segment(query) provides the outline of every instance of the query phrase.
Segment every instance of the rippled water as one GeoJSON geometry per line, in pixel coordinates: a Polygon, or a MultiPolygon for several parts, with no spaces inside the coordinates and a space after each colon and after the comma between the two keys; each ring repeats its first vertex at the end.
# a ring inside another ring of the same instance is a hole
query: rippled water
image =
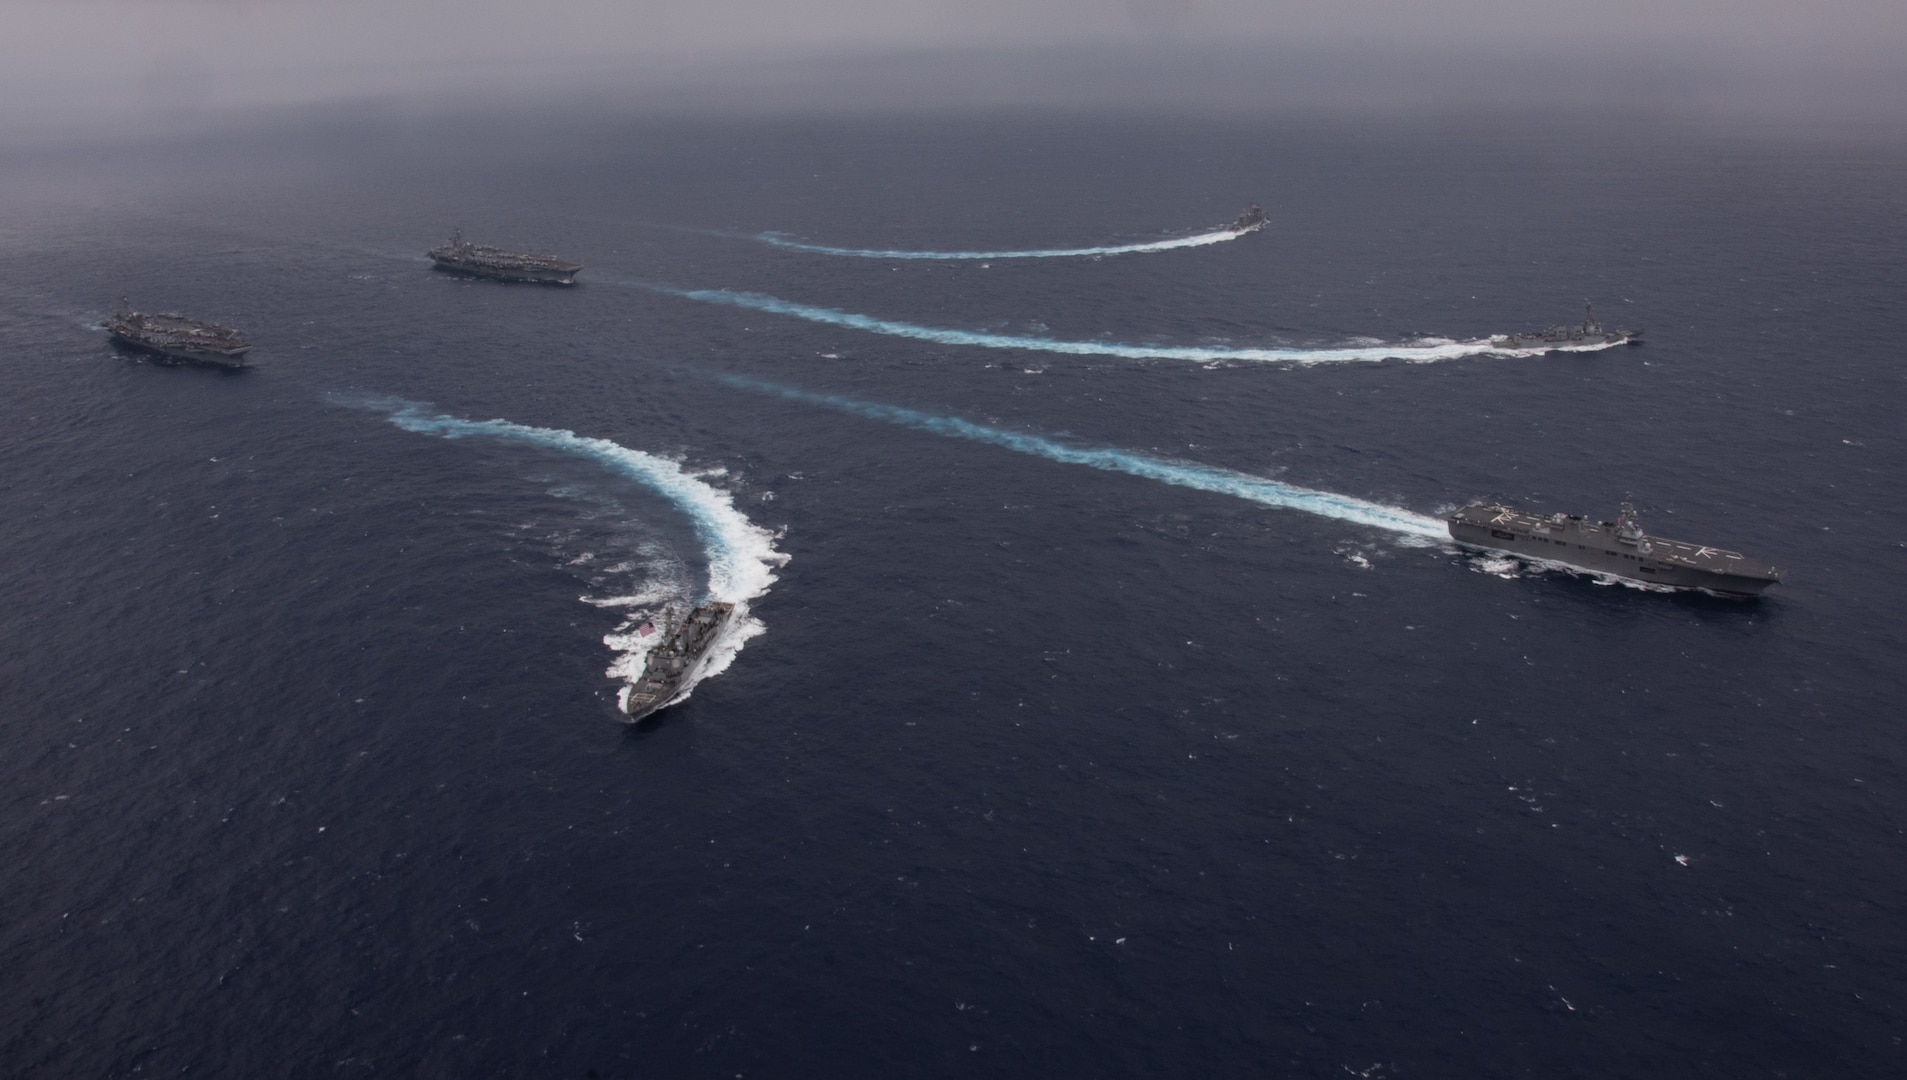
{"type": "Polygon", "coordinates": [[[1902,557],[1903,148],[1636,126],[1068,119],[327,122],[173,147],[16,151],[0,159],[0,582],[3,1059],[20,1075],[1102,1075],[1107,1076],[1888,1075],[1902,1035],[1902,557]],[[1654,533],[1736,548],[1790,571],[1758,605],[1649,593],[1463,554],[1434,539],[1439,512],[1481,498],[1604,516],[1631,495],[1654,533]],[[616,723],[632,614],[713,595],[747,599],[755,635],[652,729],[616,723]],[[115,354],[97,326],[119,297],[238,325],[258,344],[250,372],[167,369],[115,354]],[[1584,297],[1647,344],[1597,352],[1307,364],[1304,353],[1469,342],[1576,318],[1584,297]],[[512,287],[433,274],[419,253],[460,225],[474,241],[560,252],[589,266],[574,290],[512,287]],[[1256,198],[1271,224],[1238,240],[1137,251],[1208,234],[1256,198]],[[1121,248],[1124,255],[1009,259],[1000,253],[1121,248]],[[865,258],[886,251],[980,254],[961,260],[865,258]]]}

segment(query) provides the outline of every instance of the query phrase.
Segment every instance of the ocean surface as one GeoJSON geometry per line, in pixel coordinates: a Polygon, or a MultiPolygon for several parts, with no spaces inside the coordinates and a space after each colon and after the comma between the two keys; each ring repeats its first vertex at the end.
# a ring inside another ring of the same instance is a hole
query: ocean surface
{"type": "Polygon", "coordinates": [[[9,1076],[1877,1077],[1907,1073],[1906,638],[1907,143],[1644,122],[1044,116],[643,120],[532,116],[324,118],[183,140],[0,151],[0,1057],[9,1076]],[[1458,551],[1440,538],[1440,513],[1482,499],[1607,518],[1629,497],[1653,534],[1736,549],[1788,570],[1760,603],[1655,592],[1458,551]],[[640,729],[618,724],[617,693],[641,667],[640,618],[714,597],[746,607],[688,699],[640,729]],[[120,300],[236,325],[257,345],[244,373],[163,367],[116,351],[100,327],[120,300]],[[588,266],[575,289],[512,286],[436,274],[422,254],[458,227],[479,242],[560,253],[588,266]],[[1584,300],[1645,345],[1545,355],[1491,352],[1489,336],[1580,319],[1584,300]],[[1270,225],[1241,238],[1220,231],[1252,199],[1270,225]]]}

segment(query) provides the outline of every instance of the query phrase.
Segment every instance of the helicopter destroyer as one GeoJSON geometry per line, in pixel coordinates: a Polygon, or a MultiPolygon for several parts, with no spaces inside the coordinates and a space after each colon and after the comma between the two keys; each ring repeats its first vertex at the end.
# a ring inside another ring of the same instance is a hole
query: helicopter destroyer
{"type": "Polygon", "coordinates": [[[428,251],[436,269],[505,281],[571,285],[583,267],[550,255],[515,252],[466,242],[458,228],[446,245],[428,251]]]}
{"type": "Polygon", "coordinates": [[[1490,340],[1493,347],[1508,349],[1536,349],[1547,350],[1589,345],[1612,345],[1638,342],[1642,335],[1642,330],[1608,329],[1595,319],[1592,305],[1586,303],[1586,318],[1582,324],[1559,324],[1540,331],[1494,337],[1490,340]]]}
{"type": "Polygon", "coordinates": [[[671,702],[704,658],[733,613],[735,604],[725,602],[711,602],[691,609],[678,623],[672,616],[666,619],[663,639],[648,652],[641,678],[623,692],[620,703],[629,723],[634,724],[666,707],[671,702]]]}
{"type": "Polygon", "coordinates": [[[1591,522],[1578,515],[1555,514],[1545,517],[1497,505],[1474,504],[1455,511],[1446,519],[1451,536],[1461,544],[1497,551],[1528,559],[1675,589],[1697,589],[1734,598],[1754,598],[1783,577],[1783,571],[1731,551],[1649,536],[1643,532],[1632,505],[1625,502],[1616,522],[1591,522]]]}
{"type": "Polygon", "coordinates": [[[236,330],[170,313],[143,313],[131,310],[129,302],[122,300],[122,309],[108,320],[106,327],[116,343],[157,356],[162,364],[193,363],[229,369],[244,368],[244,357],[252,348],[236,330]]]}
{"type": "Polygon", "coordinates": [[[1265,213],[1259,204],[1252,202],[1229,227],[1230,231],[1240,234],[1256,231],[1262,228],[1266,223],[1265,213]]]}

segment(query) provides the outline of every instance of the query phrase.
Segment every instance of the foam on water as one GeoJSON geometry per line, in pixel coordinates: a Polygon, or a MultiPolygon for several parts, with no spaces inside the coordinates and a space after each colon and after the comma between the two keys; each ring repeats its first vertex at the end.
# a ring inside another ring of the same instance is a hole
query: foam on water
{"type": "MultiPolygon", "coordinates": [[[[735,614],[675,700],[686,698],[700,680],[725,671],[746,642],[766,629],[750,612],[748,602],[765,594],[788,557],[774,548],[775,535],[751,521],[734,507],[732,496],[676,461],[568,430],[528,426],[501,419],[478,421],[429,412],[416,402],[378,399],[355,403],[387,412],[391,422],[403,430],[449,438],[484,437],[516,442],[589,459],[666,497],[689,517],[705,549],[709,570],[707,598],[735,604],[735,614]]],[[[689,600],[664,580],[627,597],[583,600],[598,606],[623,608],[631,613],[624,623],[602,640],[616,655],[606,674],[628,685],[640,677],[647,652],[660,635],[643,638],[636,629],[646,609],[663,602],[689,600]]]]}
{"type": "Polygon", "coordinates": [[[837,256],[895,260],[976,260],[1087,257],[1156,252],[1207,246],[1236,239],[1246,234],[1231,228],[1189,236],[1157,241],[1120,245],[1062,249],[1044,249],[989,251],[933,251],[847,248],[807,243],[791,239],[780,233],[767,232],[754,235],[749,239],[785,249],[837,256]]]}
{"type": "Polygon", "coordinates": [[[1025,350],[1080,356],[1108,356],[1129,359],[1164,359],[1200,362],[1266,362],[1303,365],[1397,360],[1432,362],[1487,355],[1529,357],[1548,351],[1594,351],[1611,346],[1602,344],[1573,346],[1566,350],[1508,349],[1493,346],[1487,338],[1474,340],[1425,339],[1409,344],[1374,343],[1322,348],[1255,348],[1143,345],[1088,341],[1070,341],[1040,337],[929,327],[795,302],[763,294],[730,290],[682,289],[650,282],[616,282],[688,299],[794,317],[812,322],[939,344],[1025,350]]]}
{"type": "Polygon", "coordinates": [[[1616,586],[1644,592],[1671,594],[1679,591],[1674,587],[1657,583],[1634,580],[1609,573],[1533,556],[1492,551],[1478,551],[1470,554],[1467,561],[1473,570],[1510,580],[1523,577],[1526,570],[1571,575],[1584,578],[1599,586],[1616,586]]]}
{"type": "Polygon", "coordinates": [[[966,420],[812,391],[732,374],[718,377],[727,384],[937,434],[989,444],[1055,461],[1125,474],[1390,531],[1417,543],[1445,540],[1449,537],[1443,520],[1412,511],[1326,491],[1305,488],[1233,470],[1195,463],[1169,460],[1122,449],[1072,446],[1049,438],[984,426],[966,420]]]}

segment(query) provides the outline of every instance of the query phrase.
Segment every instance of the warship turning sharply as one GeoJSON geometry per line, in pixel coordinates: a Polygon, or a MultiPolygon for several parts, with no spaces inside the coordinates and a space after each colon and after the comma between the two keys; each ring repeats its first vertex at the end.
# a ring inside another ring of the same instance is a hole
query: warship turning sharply
{"type": "Polygon", "coordinates": [[[1781,579],[1783,571],[1731,551],[1648,536],[1642,531],[1632,505],[1625,502],[1617,522],[1591,522],[1580,516],[1559,514],[1543,517],[1495,505],[1475,504],[1455,511],[1447,519],[1449,532],[1459,543],[1577,569],[1675,589],[1698,589],[1734,598],[1753,598],[1781,579]]]}
{"type": "Polygon", "coordinates": [[[1587,345],[1612,345],[1636,342],[1643,334],[1640,330],[1608,329],[1595,319],[1592,305],[1586,303],[1586,320],[1581,324],[1560,324],[1541,331],[1495,337],[1490,340],[1493,347],[1511,349],[1556,349],[1587,345]]]}
{"type": "Polygon", "coordinates": [[[243,357],[253,348],[233,329],[169,313],[142,313],[131,310],[129,302],[122,300],[122,309],[107,321],[107,328],[116,343],[156,355],[164,363],[196,363],[231,369],[245,367],[243,357]]]}
{"type": "Polygon", "coordinates": [[[694,608],[678,622],[673,619],[673,611],[665,620],[662,640],[647,653],[643,672],[637,682],[623,692],[620,704],[632,725],[667,706],[700,664],[735,610],[733,603],[711,602],[694,608]]]}
{"type": "Polygon", "coordinates": [[[570,263],[551,255],[524,253],[472,244],[464,240],[459,228],[445,246],[427,252],[436,269],[506,281],[569,285],[575,283],[575,275],[583,269],[581,265],[570,263]]]}
{"type": "Polygon", "coordinates": [[[1265,214],[1261,206],[1254,201],[1229,227],[1231,231],[1241,234],[1258,230],[1266,224],[1265,214]]]}

